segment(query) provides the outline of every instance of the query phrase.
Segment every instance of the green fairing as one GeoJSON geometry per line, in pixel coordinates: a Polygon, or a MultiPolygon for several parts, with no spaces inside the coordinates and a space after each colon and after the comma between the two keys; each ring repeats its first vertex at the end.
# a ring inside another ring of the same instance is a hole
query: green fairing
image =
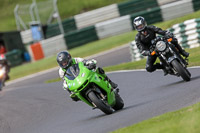
{"type": "MultiPolygon", "coordinates": [[[[90,84],[93,83],[102,91],[106,92],[107,96],[107,101],[110,106],[114,106],[116,101],[115,100],[115,95],[114,91],[112,91],[110,83],[106,80],[103,79],[105,79],[105,75],[102,75],[98,73],[99,72],[93,70],[89,70],[88,68],[84,66],[83,62],[79,62],[78,65],[80,71],[76,78],[72,80],[69,80],[66,76],[64,77],[67,83],[69,90],[75,93],[78,97],[80,99],[89,105],[93,107],[93,104],[84,97],[81,92],[90,84]]],[[[94,90],[94,88],[87,88],[89,91],[89,89],[94,90]]]]}

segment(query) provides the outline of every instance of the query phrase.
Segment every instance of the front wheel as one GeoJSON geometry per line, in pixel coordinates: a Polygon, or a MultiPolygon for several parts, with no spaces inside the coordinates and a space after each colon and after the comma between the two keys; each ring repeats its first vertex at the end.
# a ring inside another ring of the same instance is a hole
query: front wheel
{"type": "Polygon", "coordinates": [[[116,104],[113,106],[113,109],[118,110],[122,109],[124,107],[124,103],[122,98],[121,97],[118,93],[115,93],[116,104]]]}
{"type": "Polygon", "coordinates": [[[96,108],[98,108],[103,112],[106,114],[112,114],[114,110],[112,109],[110,105],[109,105],[103,100],[101,98],[99,94],[92,91],[88,94],[89,99],[98,107],[96,108]]]}
{"type": "Polygon", "coordinates": [[[183,67],[177,60],[173,60],[171,63],[175,70],[179,73],[183,80],[187,81],[191,81],[190,80],[191,75],[188,73],[190,71],[186,70],[187,69],[183,67]]]}

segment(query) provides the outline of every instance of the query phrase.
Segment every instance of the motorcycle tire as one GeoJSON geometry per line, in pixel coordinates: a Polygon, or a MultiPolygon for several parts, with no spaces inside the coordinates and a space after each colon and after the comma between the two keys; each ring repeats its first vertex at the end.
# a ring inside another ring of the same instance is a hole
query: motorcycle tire
{"type": "Polygon", "coordinates": [[[88,96],[90,99],[97,107],[98,108],[103,112],[106,114],[111,114],[115,111],[111,108],[111,106],[105,103],[106,102],[102,100],[98,93],[96,93],[92,91],[89,93],[88,92],[88,96]]]}
{"type": "Polygon", "coordinates": [[[190,77],[191,79],[191,74],[188,69],[185,69],[190,77]]]}
{"type": "Polygon", "coordinates": [[[190,81],[190,77],[191,77],[189,73],[188,74],[188,70],[187,72],[186,70],[177,60],[173,60],[171,63],[174,68],[179,74],[182,78],[182,79],[186,81],[190,81]]]}
{"type": "Polygon", "coordinates": [[[118,110],[122,109],[124,107],[124,103],[122,98],[121,97],[118,93],[115,94],[116,102],[116,103],[113,107],[113,109],[117,111],[118,110]]]}

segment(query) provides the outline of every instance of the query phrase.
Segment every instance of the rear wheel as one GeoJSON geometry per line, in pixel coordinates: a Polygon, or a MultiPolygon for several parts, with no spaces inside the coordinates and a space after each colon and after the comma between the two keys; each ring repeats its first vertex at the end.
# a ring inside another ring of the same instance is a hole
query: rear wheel
{"type": "Polygon", "coordinates": [[[183,80],[188,81],[190,81],[190,78],[191,76],[188,70],[185,70],[187,69],[183,67],[177,60],[173,60],[171,63],[175,70],[179,73],[183,80]]]}
{"type": "Polygon", "coordinates": [[[124,107],[124,103],[121,97],[118,93],[115,93],[116,103],[113,107],[113,109],[118,110],[122,109],[124,107]]]}
{"type": "Polygon", "coordinates": [[[114,110],[112,109],[110,105],[109,105],[103,100],[101,98],[99,94],[92,91],[88,94],[88,96],[90,99],[97,107],[98,108],[103,112],[106,114],[112,114],[114,110]]]}

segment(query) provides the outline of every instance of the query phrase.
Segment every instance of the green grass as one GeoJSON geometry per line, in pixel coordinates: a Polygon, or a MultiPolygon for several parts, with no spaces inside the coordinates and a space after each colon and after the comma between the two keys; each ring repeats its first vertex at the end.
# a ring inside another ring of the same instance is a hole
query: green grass
{"type": "MultiPolygon", "coordinates": [[[[136,32],[134,31],[126,33],[120,35],[107,38],[93,42],[89,43],[79,47],[69,50],[73,57],[84,57],[92,55],[109,49],[125,44],[129,43],[134,39],[136,32]]],[[[10,74],[11,80],[21,77],[38,72],[55,67],[57,66],[56,59],[56,54],[55,56],[48,58],[43,59],[39,61],[22,65],[12,68],[10,74]]],[[[164,22],[158,23],[156,25],[164,29],[171,27],[173,24],[180,23],[186,20],[194,18],[198,18],[200,15],[200,11],[193,13],[176,19],[164,22]]],[[[142,67],[144,64],[144,62],[140,61],[142,62],[138,62],[138,66],[136,68],[142,68],[142,67]]],[[[193,65],[197,65],[198,63],[196,64],[195,62],[191,64],[193,65]]],[[[131,66],[131,62],[129,65],[131,66]]],[[[133,69],[135,69],[134,68],[130,68],[133,69]]],[[[199,57],[194,57],[197,58],[199,57]]],[[[105,68],[108,69],[110,68],[105,68]]]]}
{"type": "Polygon", "coordinates": [[[200,119],[200,103],[197,103],[197,104],[187,107],[177,111],[164,114],[160,116],[155,117],[148,120],[143,121],[134,125],[133,125],[123,128],[117,130],[112,132],[113,133],[200,133],[200,125],[199,127],[200,119]]]}
{"type": "MultiPolygon", "coordinates": [[[[77,14],[79,14],[88,11],[105,6],[115,3],[126,1],[127,0],[58,0],[58,9],[60,13],[61,18],[64,19],[68,18],[77,14]]],[[[1,0],[0,17],[0,31],[7,31],[16,30],[16,25],[14,13],[15,6],[18,4],[20,5],[27,4],[31,4],[32,2],[32,0],[1,0]]],[[[36,0],[37,2],[44,1],[48,1],[46,0],[36,0]]],[[[49,13],[48,17],[50,15],[49,13]]],[[[26,18],[27,20],[27,17],[26,18]]]]}

